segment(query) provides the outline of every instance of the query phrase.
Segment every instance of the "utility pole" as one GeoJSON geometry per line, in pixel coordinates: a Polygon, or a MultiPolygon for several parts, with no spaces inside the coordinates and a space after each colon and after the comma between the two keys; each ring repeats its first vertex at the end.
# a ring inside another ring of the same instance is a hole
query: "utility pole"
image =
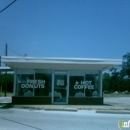
{"type": "MultiPolygon", "coordinates": [[[[1,81],[0,84],[0,97],[2,94],[2,90],[1,81]]],[[[0,68],[1,66],[1,55],[0,57],[0,68]]],[[[0,78],[1,76],[1,69],[0,71],[0,78]]]]}
{"type": "Polygon", "coordinates": [[[5,51],[5,56],[9,55],[8,54],[8,51],[7,53],[8,50],[7,51],[8,48],[8,44],[6,42],[5,51]]]}
{"type": "MultiPolygon", "coordinates": [[[[0,68],[1,66],[1,55],[0,57],[0,68]]],[[[0,74],[1,76],[1,72],[0,70],[0,74]]]]}
{"type": "Polygon", "coordinates": [[[1,66],[1,55],[0,57],[0,68],[1,66]]]}
{"type": "MultiPolygon", "coordinates": [[[[7,92],[7,69],[5,72],[5,91],[4,95],[6,98],[7,92]]],[[[8,50],[7,51],[8,48],[8,44],[6,42],[5,51],[5,56],[9,55],[8,54],[8,51],[7,53],[8,50]]],[[[6,66],[7,66],[7,65],[6,64],[6,66]]]]}

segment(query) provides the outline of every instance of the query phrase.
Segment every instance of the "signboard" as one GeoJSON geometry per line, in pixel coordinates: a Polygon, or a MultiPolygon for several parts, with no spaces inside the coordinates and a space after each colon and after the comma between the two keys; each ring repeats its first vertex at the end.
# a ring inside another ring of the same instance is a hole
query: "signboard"
{"type": "Polygon", "coordinates": [[[58,79],[57,82],[57,86],[64,86],[64,80],[58,79]]]}
{"type": "Polygon", "coordinates": [[[26,84],[24,83],[25,84],[21,84],[21,88],[45,88],[45,80],[30,80],[28,79],[26,84]]]}
{"type": "Polygon", "coordinates": [[[80,82],[76,81],[74,87],[74,89],[94,89],[94,85],[92,85],[92,81],[82,81],[80,82]]]}

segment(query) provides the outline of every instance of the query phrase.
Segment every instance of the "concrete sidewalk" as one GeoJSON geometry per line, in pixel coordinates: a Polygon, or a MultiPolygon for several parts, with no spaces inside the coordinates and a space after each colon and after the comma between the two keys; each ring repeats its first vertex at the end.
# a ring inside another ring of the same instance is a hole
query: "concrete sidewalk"
{"type": "Polygon", "coordinates": [[[1,108],[11,108],[9,107],[16,108],[26,109],[37,110],[41,110],[52,111],[50,110],[57,111],[75,111],[73,112],[80,110],[94,110],[98,113],[108,113],[125,114],[130,114],[130,107],[129,100],[130,102],[130,97],[126,98],[127,97],[123,98],[125,97],[119,98],[104,98],[104,105],[17,105],[11,104],[11,98],[7,97],[6,99],[6,97],[2,97],[2,99],[0,96],[0,104],[1,108]]]}
{"type": "Polygon", "coordinates": [[[130,106],[129,108],[127,107],[111,106],[107,105],[95,105],[97,106],[93,105],[15,105],[12,107],[17,108],[28,109],[39,110],[54,111],[75,111],[73,112],[80,110],[94,110],[98,113],[107,113],[122,114],[130,114],[130,106]]]}
{"type": "Polygon", "coordinates": [[[3,103],[12,103],[12,98],[10,97],[0,97],[0,104],[3,103]]]}

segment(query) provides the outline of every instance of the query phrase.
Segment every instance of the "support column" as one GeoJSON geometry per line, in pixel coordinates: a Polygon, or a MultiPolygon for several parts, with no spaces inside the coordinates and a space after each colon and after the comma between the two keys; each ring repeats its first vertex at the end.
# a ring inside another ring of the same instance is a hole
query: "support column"
{"type": "MultiPolygon", "coordinates": [[[[34,68],[33,72],[33,76],[34,76],[33,80],[35,80],[36,79],[35,75],[36,73],[34,68]]],[[[33,98],[35,95],[35,88],[33,86],[33,98]]]]}
{"type": "Polygon", "coordinates": [[[16,80],[16,74],[17,76],[16,72],[16,68],[14,71],[14,81],[13,92],[13,96],[16,96],[16,90],[17,84],[16,86],[17,81],[16,80]]]}
{"type": "Polygon", "coordinates": [[[102,77],[102,71],[99,71],[100,83],[100,97],[103,97],[103,93],[102,90],[103,90],[102,87],[103,85],[102,80],[103,82],[102,77]]]}

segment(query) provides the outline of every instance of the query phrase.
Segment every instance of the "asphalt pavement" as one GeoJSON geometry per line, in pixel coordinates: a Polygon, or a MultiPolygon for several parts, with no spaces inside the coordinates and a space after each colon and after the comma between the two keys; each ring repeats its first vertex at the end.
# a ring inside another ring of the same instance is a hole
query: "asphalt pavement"
{"type": "MultiPolygon", "coordinates": [[[[95,113],[95,110],[80,110],[76,112],[56,111],[35,110],[34,110],[9,108],[10,109],[0,109],[0,130],[73,130],[71,129],[78,130],[119,130],[119,128],[123,130],[125,130],[126,129],[121,127],[122,125],[122,120],[126,121],[124,122],[129,122],[130,118],[130,117],[127,113],[127,115],[119,114],[109,114],[95,113]]],[[[127,129],[129,129],[130,128],[125,128],[127,129]]]]}
{"type": "Polygon", "coordinates": [[[130,105],[129,100],[130,102],[130,97],[122,97],[114,98],[116,97],[112,98],[104,98],[104,104],[102,105],[16,105],[12,104],[11,105],[12,101],[11,97],[0,97],[0,107],[3,108],[9,108],[13,107],[11,108],[27,109],[39,110],[54,111],[75,111],[73,112],[80,110],[96,110],[97,113],[111,113],[116,114],[114,113],[119,114],[130,114],[130,105]]]}

